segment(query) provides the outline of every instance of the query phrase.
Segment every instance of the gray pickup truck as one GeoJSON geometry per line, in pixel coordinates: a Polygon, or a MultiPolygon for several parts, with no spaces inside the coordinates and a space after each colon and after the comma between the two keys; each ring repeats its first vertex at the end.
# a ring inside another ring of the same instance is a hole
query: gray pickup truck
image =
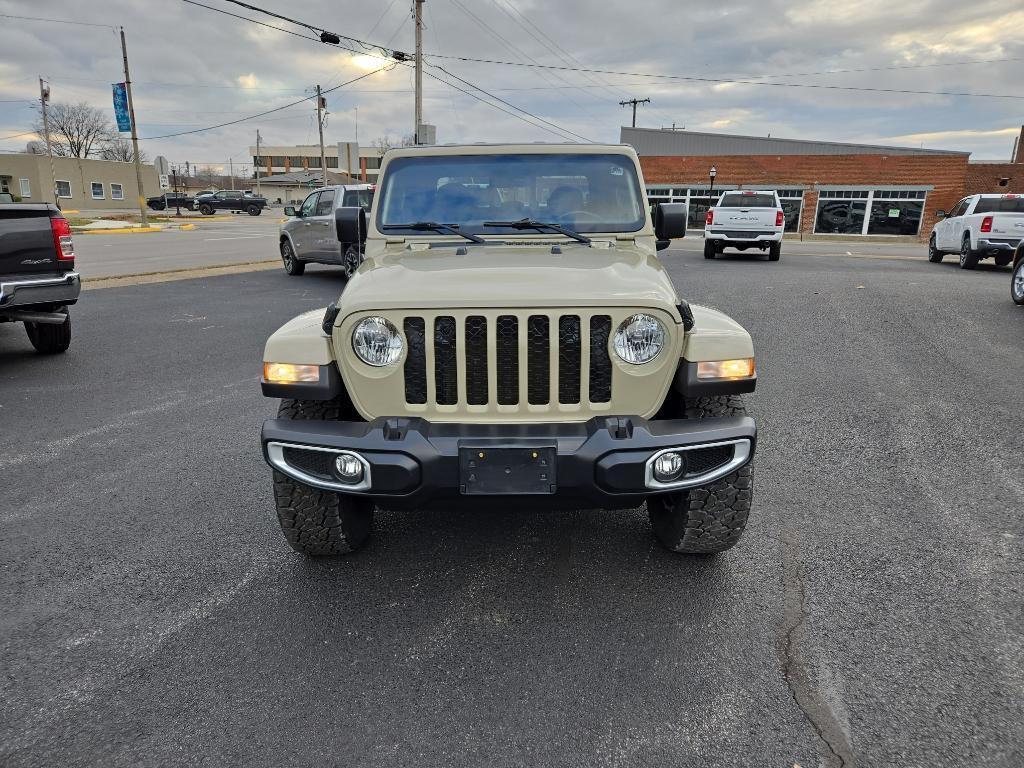
{"type": "Polygon", "coordinates": [[[38,352],[48,354],[65,352],[70,345],[71,329],[68,306],[77,302],[81,286],[79,273],[75,269],[75,256],[70,226],[58,208],[51,204],[13,204],[0,206],[0,323],[23,322],[30,341],[38,352]]]}

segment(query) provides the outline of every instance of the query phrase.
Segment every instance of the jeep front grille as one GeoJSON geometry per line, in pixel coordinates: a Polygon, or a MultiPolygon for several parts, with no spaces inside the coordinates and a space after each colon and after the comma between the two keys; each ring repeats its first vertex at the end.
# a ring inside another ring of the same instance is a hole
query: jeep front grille
{"type": "Polygon", "coordinates": [[[434,397],[437,405],[519,406],[524,393],[528,406],[548,406],[555,397],[558,404],[610,403],[612,396],[612,362],[607,348],[613,320],[607,314],[505,314],[469,315],[462,319],[446,315],[430,318],[405,316],[403,323],[408,349],[404,365],[405,400],[410,404],[428,404],[428,378],[432,377],[434,397]],[[465,391],[459,392],[460,372],[465,391]]]}

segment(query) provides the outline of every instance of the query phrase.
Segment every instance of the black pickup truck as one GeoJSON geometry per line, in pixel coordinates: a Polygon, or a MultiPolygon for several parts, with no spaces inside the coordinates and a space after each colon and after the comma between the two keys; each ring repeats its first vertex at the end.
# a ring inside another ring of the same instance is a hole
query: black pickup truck
{"type": "Polygon", "coordinates": [[[193,208],[194,198],[186,193],[182,192],[169,192],[162,195],[147,198],[146,202],[148,207],[154,210],[162,210],[180,207],[190,211],[193,208]]]}
{"type": "Polygon", "coordinates": [[[252,216],[258,216],[267,205],[267,198],[255,196],[251,193],[238,190],[223,190],[212,193],[205,193],[197,195],[195,199],[195,208],[205,215],[213,215],[217,210],[236,211],[243,211],[252,216]]]}
{"type": "Polygon", "coordinates": [[[23,321],[30,341],[38,352],[48,354],[65,352],[70,345],[71,329],[68,306],[77,302],[81,288],[80,275],[75,269],[75,256],[70,226],[58,208],[51,204],[13,204],[0,206],[0,324],[23,321]]]}

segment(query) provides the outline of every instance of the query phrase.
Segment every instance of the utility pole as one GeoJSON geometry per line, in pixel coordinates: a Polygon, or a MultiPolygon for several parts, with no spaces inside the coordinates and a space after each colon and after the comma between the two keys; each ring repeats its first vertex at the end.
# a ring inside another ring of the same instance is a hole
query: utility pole
{"type": "Polygon", "coordinates": [[[318,124],[321,168],[323,179],[323,186],[327,187],[328,183],[325,153],[323,134],[323,118],[322,114],[325,105],[325,101],[321,94],[321,87],[318,83],[316,87],[317,99],[317,120],[318,124]]]}
{"type": "Polygon", "coordinates": [[[256,156],[255,170],[256,192],[257,197],[261,196],[260,184],[259,167],[262,160],[260,152],[260,133],[258,128],[256,134],[256,150],[257,148],[256,156]]]}
{"type": "Polygon", "coordinates": [[[632,127],[636,128],[636,119],[637,105],[640,104],[650,103],[650,99],[647,98],[639,100],[634,98],[634,99],[619,102],[621,107],[622,106],[632,105],[632,127]]]}
{"type": "Polygon", "coordinates": [[[422,104],[422,23],[422,7],[424,0],[414,0],[415,40],[415,109],[414,142],[415,146],[421,144],[422,104]]]}
{"type": "Polygon", "coordinates": [[[178,187],[178,167],[175,165],[172,169],[176,206],[176,216],[181,217],[180,204],[180,197],[178,187]]]}
{"type": "Polygon", "coordinates": [[[40,95],[42,115],[45,139],[49,160],[51,175],[51,190],[56,204],[58,208],[60,207],[59,200],[57,193],[55,179],[55,173],[50,135],[48,125],[48,119],[47,104],[50,98],[49,87],[45,85],[42,77],[40,77],[40,95]]]}
{"type": "Polygon", "coordinates": [[[129,72],[128,60],[126,48],[125,33],[122,25],[120,29],[120,39],[123,57],[125,81],[131,126],[131,136],[133,147],[134,162],[136,174],[138,195],[137,196],[142,225],[144,228],[148,224],[143,186],[135,114],[134,111],[131,82],[129,72]]]}

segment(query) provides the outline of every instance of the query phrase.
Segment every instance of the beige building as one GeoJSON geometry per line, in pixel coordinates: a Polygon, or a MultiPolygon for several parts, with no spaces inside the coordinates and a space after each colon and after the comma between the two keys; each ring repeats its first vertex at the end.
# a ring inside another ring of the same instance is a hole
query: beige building
{"type": "MultiPolygon", "coordinates": [[[[261,175],[266,176],[285,173],[320,170],[321,157],[319,145],[305,145],[277,146],[263,144],[258,155],[255,145],[249,147],[255,166],[259,167],[261,175]]],[[[362,182],[376,183],[381,163],[381,155],[377,147],[359,147],[354,153],[355,143],[325,144],[325,161],[329,172],[348,173],[362,182]],[[348,159],[348,155],[352,156],[351,167],[348,159]]]]}
{"type": "MultiPolygon", "coordinates": [[[[107,160],[54,157],[54,177],[56,184],[56,196],[62,209],[123,209],[137,207],[137,182],[134,164],[107,160]]],[[[0,155],[0,192],[7,192],[27,203],[55,202],[51,182],[50,160],[46,155],[13,153],[0,155]]],[[[151,164],[142,164],[143,197],[154,196],[161,193],[157,169],[151,164]]]]}

